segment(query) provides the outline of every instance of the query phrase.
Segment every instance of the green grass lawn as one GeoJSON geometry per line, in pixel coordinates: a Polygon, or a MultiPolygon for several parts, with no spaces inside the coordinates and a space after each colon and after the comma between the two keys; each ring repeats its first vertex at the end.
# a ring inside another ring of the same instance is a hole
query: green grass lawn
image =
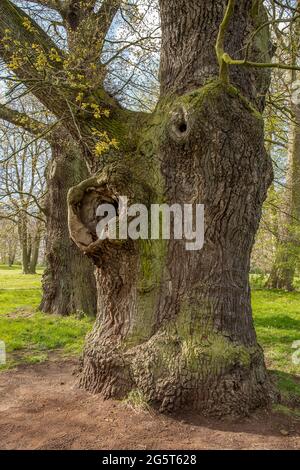
{"type": "Polygon", "coordinates": [[[41,296],[41,285],[42,269],[37,270],[38,275],[23,275],[22,270],[20,266],[15,266],[11,267],[0,265],[0,316],[11,313],[18,309],[23,309],[30,312],[38,307],[41,296]]]}
{"type": "MultiPolygon", "coordinates": [[[[56,351],[61,355],[80,354],[85,336],[91,327],[92,322],[89,318],[78,319],[73,316],[69,317],[62,317],[43,314],[37,311],[41,295],[41,269],[37,275],[22,275],[20,266],[10,268],[0,265],[0,339],[6,342],[8,361],[5,369],[15,364],[25,362],[39,362],[47,359],[51,351],[56,351]]],[[[278,379],[278,384],[282,391],[300,397],[300,365],[293,364],[292,359],[293,350],[292,343],[300,338],[300,292],[289,293],[278,291],[270,291],[254,288],[252,294],[252,300],[255,324],[259,342],[264,348],[268,368],[274,371],[278,379]]],[[[255,281],[253,287],[258,287],[255,281]]]]}
{"type": "Polygon", "coordinates": [[[291,355],[295,352],[292,348],[292,343],[297,340],[300,340],[300,292],[294,292],[292,293],[279,291],[257,290],[253,290],[252,295],[252,303],[254,315],[255,326],[260,344],[264,347],[266,358],[269,368],[274,369],[282,370],[289,373],[300,375],[300,365],[293,364],[291,355]]]}
{"type": "Polygon", "coordinates": [[[255,326],[259,342],[263,346],[268,369],[273,371],[276,376],[278,386],[281,392],[287,399],[291,398],[300,403],[300,365],[293,364],[292,357],[295,350],[291,348],[294,341],[300,340],[300,292],[294,292],[292,293],[280,291],[258,290],[252,290],[252,302],[255,326]]]}
{"type": "Polygon", "coordinates": [[[46,315],[37,311],[41,298],[41,285],[42,269],[39,269],[37,275],[23,275],[20,265],[9,268],[0,264],[0,340],[5,341],[7,354],[7,366],[0,366],[1,369],[7,369],[19,363],[28,363],[41,362],[48,359],[50,352],[56,352],[61,356],[79,354],[82,349],[85,335],[92,325],[91,320],[86,318],[80,320],[74,317],[63,317],[52,315],[46,315]]]}

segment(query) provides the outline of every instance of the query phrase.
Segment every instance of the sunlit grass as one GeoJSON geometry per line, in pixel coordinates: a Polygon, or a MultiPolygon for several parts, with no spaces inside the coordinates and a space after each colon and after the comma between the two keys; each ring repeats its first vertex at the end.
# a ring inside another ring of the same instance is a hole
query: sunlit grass
{"type": "Polygon", "coordinates": [[[36,275],[23,275],[21,266],[15,266],[11,267],[0,265],[0,315],[5,314],[9,314],[17,309],[19,310],[30,311],[37,309],[41,298],[41,280],[43,269],[38,269],[36,275]]]}
{"type": "Polygon", "coordinates": [[[40,303],[41,297],[41,288],[32,288],[34,289],[21,290],[17,289],[13,290],[12,289],[8,290],[0,289],[0,316],[10,314],[13,312],[21,311],[24,312],[31,312],[37,309],[40,303]]]}
{"type": "Polygon", "coordinates": [[[300,292],[295,292],[291,293],[287,292],[271,290],[253,290],[252,295],[252,304],[255,324],[258,340],[264,349],[266,362],[268,369],[272,371],[273,375],[276,379],[278,387],[283,397],[287,398],[288,402],[300,403],[300,364],[294,364],[292,360],[292,356],[295,351],[292,347],[294,341],[300,340],[300,292]]]}
{"type": "Polygon", "coordinates": [[[291,293],[279,291],[259,290],[254,290],[252,294],[252,303],[255,323],[258,339],[264,349],[268,367],[272,369],[276,369],[293,374],[300,374],[300,365],[293,364],[291,355],[295,352],[292,348],[293,341],[300,340],[300,292],[291,293]]]}
{"type": "Polygon", "coordinates": [[[29,274],[23,275],[21,266],[15,266],[11,267],[0,265],[0,289],[26,289],[41,288],[41,280],[43,269],[38,267],[37,274],[33,275],[29,274]]]}
{"type": "Polygon", "coordinates": [[[0,265],[0,340],[5,341],[7,354],[7,365],[1,369],[10,367],[19,363],[35,363],[47,360],[49,352],[57,351],[62,355],[77,355],[81,352],[85,336],[92,324],[89,318],[78,319],[74,316],[64,317],[53,315],[47,315],[37,311],[41,298],[41,269],[37,275],[23,275],[19,266],[10,268],[0,265]]]}

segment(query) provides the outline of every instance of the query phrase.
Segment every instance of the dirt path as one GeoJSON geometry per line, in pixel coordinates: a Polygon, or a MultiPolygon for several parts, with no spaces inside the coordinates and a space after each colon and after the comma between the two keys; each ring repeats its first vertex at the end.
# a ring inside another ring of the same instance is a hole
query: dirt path
{"type": "Polygon", "coordinates": [[[93,396],[76,388],[72,373],[75,363],[71,361],[64,362],[50,362],[38,365],[26,366],[0,374],[0,449],[178,449],[300,449],[300,422],[280,414],[273,414],[263,411],[248,419],[233,421],[213,421],[194,414],[189,414],[173,417],[133,411],[124,402],[104,401],[98,396],[93,396]]]}

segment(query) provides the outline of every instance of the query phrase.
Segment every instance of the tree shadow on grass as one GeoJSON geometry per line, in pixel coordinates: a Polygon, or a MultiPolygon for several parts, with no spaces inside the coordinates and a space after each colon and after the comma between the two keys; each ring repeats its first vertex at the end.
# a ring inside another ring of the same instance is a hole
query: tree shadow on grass
{"type": "Polygon", "coordinates": [[[256,327],[263,327],[267,328],[269,327],[281,329],[289,329],[298,330],[299,332],[299,340],[300,338],[300,319],[294,319],[287,315],[273,315],[275,316],[261,317],[256,317],[255,319],[255,323],[256,327]]]}

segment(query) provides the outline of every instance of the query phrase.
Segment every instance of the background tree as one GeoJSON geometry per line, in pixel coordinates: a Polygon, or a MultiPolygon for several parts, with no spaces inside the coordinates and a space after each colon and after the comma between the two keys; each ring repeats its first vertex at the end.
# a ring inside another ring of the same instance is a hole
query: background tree
{"type": "Polygon", "coordinates": [[[1,219],[0,234],[0,249],[1,263],[6,264],[10,267],[15,263],[18,253],[18,236],[15,223],[9,219],[9,213],[4,217],[4,213],[2,207],[0,206],[1,219]]]}
{"type": "Polygon", "coordinates": [[[46,176],[48,190],[45,200],[45,206],[47,222],[46,239],[46,268],[43,275],[43,295],[40,307],[42,312],[64,315],[75,313],[83,313],[94,316],[96,312],[96,286],[93,266],[89,259],[79,252],[73,241],[69,238],[67,211],[67,194],[69,189],[87,175],[87,170],[77,145],[72,138],[61,126],[52,132],[50,142],[52,154],[52,159],[48,167],[46,176]]]}
{"type": "Polygon", "coordinates": [[[2,162],[0,173],[0,195],[2,202],[3,217],[7,218],[16,224],[22,256],[22,265],[24,274],[33,274],[35,273],[43,227],[43,210],[41,206],[41,201],[45,191],[43,179],[40,174],[43,173],[46,162],[45,157],[41,159],[41,154],[45,154],[45,150],[42,143],[36,142],[32,145],[27,146],[29,139],[27,135],[27,145],[25,135],[14,132],[9,125],[2,134],[2,150],[5,155],[9,152],[12,153],[11,159],[2,162]],[[23,151],[18,152],[18,148],[24,147],[23,151]]]}
{"type": "MultiPolygon", "coordinates": [[[[46,268],[43,275],[43,295],[40,309],[46,313],[68,315],[77,312],[83,312],[90,315],[94,315],[96,310],[95,293],[95,281],[92,263],[78,251],[68,235],[67,224],[67,211],[66,196],[69,189],[87,175],[87,170],[79,154],[78,147],[69,135],[61,128],[56,128],[51,119],[40,106],[25,93],[23,88],[17,92],[13,87],[3,96],[0,106],[0,118],[22,129],[13,131],[22,137],[26,136],[27,141],[25,148],[31,148],[33,144],[41,148],[36,163],[40,165],[44,162],[43,172],[39,171],[39,179],[45,188],[43,192],[32,182],[35,193],[39,195],[40,203],[39,211],[43,213],[46,236],[46,268]],[[20,110],[8,106],[5,102],[17,102],[20,110]],[[47,161],[45,165],[45,154],[47,161]]],[[[41,229],[40,223],[32,237],[33,246],[28,245],[26,231],[21,230],[24,247],[23,251],[27,265],[26,272],[33,272],[40,236],[41,229]]],[[[11,162],[16,156],[23,145],[19,138],[14,149],[6,149],[3,165],[7,168],[11,167],[11,162]]],[[[3,197],[10,198],[9,188],[3,186],[3,197]]],[[[27,152],[23,156],[23,167],[28,170],[27,152]]],[[[14,185],[14,178],[11,178],[14,185]]]]}
{"type": "MultiPolygon", "coordinates": [[[[264,208],[261,228],[254,252],[253,260],[254,268],[260,265],[260,272],[270,273],[267,283],[267,287],[291,290],[295,287],[293,283],[299,258],[299,212],[297,208],[297,197],[299,181],[297,158],[297,136],[299,128],[297,121],[298,106],[293,102],[292,95],[297,99],[297,91],[295,87],[297,83],[297,70],[288,71],[280,70],[273,70],[272,83],[267,102],[267,108],[265,114],[267,148],[272,158],[275,175],[275,180],[264,208]]],[[[273,40],[276,45],[276,61],[297,65],[298,61],[299,37],[298,31],[299,15],[296,1],[279,3],[271,1],[266,2],[269,8],[269,16],[272,29],[273,40]]]]}

